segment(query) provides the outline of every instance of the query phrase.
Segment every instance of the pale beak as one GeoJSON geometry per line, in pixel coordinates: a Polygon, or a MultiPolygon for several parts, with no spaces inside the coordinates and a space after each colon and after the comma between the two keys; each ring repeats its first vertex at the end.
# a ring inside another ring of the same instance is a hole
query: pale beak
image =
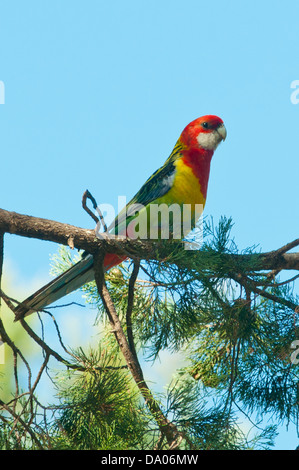
{"type": "Polygon", "coordinates": [[[226,139],[227,133],[226,129],[224,125],[225,124],[221,124],[218,128],[217,131],[221,137],[222,140],[224,141],[226,139]]]}

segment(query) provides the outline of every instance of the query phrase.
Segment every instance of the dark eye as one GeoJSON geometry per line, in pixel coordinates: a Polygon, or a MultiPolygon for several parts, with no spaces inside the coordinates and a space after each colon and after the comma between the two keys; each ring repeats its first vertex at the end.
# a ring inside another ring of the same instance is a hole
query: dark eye
{"type": "Polygon", "coordinates": [[[208,122],[203,122],[202,125],[203,128],[208,129],[209,127],[209,126],[208,122]]]}

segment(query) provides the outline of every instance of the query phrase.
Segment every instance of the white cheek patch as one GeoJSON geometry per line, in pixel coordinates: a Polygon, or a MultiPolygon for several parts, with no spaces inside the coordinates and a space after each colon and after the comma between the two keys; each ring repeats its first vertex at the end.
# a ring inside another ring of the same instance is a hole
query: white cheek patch
{"type": "Polygon", "coordinates": [[[221,135],[216,131],[206,133],[202,132],[198,134],[197,139],[198,144],[203,148],[207,150],[215,150],[222,139],[221,135]]]}

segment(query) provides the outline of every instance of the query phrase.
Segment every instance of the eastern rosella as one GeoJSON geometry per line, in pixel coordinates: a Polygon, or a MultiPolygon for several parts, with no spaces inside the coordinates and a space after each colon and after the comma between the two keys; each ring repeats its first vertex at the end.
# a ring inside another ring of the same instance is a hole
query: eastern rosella
{"type": "MultiPolygon", "coordinates": [[[[219,143],[226,138],[226,130],[222,120],[218,117],[213,115],[206,115],[195,120],[188,124],[181,134],[172,152],[162,167],[155,172],[146,182],[118,216],[112,225],[113,230],[109,232],[130,237],[128,227],[132,227],[132,223],[138,217],[138,213],[130,213],[130,208],[135,204],[144,206],[142,210],[148,212],[152,205],[158,205],[165,204],[169,206],[176,204],[181,207],[185,204],[190,205],[191,209],[192,229],[196,222],[195,206],[200,204],[204,207],[206,200],[211,158],[219,143]]],[[[94,279],[93,256],[89,254],[85,254],[80,261],[25,300],[16,310],[16,320],[43,308],[94,279]]],[[[125,258],[118,255],[106,254],[104,261],[104,267],[106,271],[122,262],[125,258]]]]}

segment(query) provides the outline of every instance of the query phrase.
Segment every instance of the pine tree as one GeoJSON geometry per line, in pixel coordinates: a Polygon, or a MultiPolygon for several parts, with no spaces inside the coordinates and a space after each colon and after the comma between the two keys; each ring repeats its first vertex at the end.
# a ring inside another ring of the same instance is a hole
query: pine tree
{"type": "MultiPolygon", "coordinates": [[[[53,317],[63,354],[59,353],[44,341],[43,316],[38,326],[22,321],[22,326],[43,351],[43,361],[34,379],[21,390],[16,379],[10,400],[1,401],[0,444],[2,449],[23,448],[123,450],[162,449],[265,449],[274,445],[278,425],[298,422],[298,368],[294,346],[298,337],[298,297],[295,292],[295,278],[283,280],[276,271],[256,269],[258,260],[256,246],[240,252],[231,235],[232,221],[223,217],[215,228],[212,221],[204,223],[204,241],[199,250],[185,250],[180,243],[163,242],[167,247],[165,256],[148,262],[133,257],[106,274],[101,289],[98,282],[89,283],[82,288],[83,297],[96,316],[96,327],[101,331],[97,346],[68,350],[63,343],[63,335],[53,317]],[[164,350],[183,360],[166,388],[146,385],[141,363],[148,361],[154,369],[164,350]],[[57,392],[48,403],[42,404],[38,397],[38,384],[45,373],[50,376],[57,392]],[[132,370],[125,358],[117,327],[122,331],[135,366],[132,370]],[[114,310],[121,324],[112,329],[114,310]],[[243,423],[250,422],[252,429],[248,435],[243,423]]],[[[32,378],[32,366],[28,364],[19,347],[8,334],[3,320],[0,326],[2,338],[18,360],[11,372],[16,378],[22,366],[32,378]]],[[[74,262],[69,250],[63,246],[53,258],[53,271],[57,274],[74,262]]],[[[2,293],[7,306],[14,301],[2,293]]]]}

